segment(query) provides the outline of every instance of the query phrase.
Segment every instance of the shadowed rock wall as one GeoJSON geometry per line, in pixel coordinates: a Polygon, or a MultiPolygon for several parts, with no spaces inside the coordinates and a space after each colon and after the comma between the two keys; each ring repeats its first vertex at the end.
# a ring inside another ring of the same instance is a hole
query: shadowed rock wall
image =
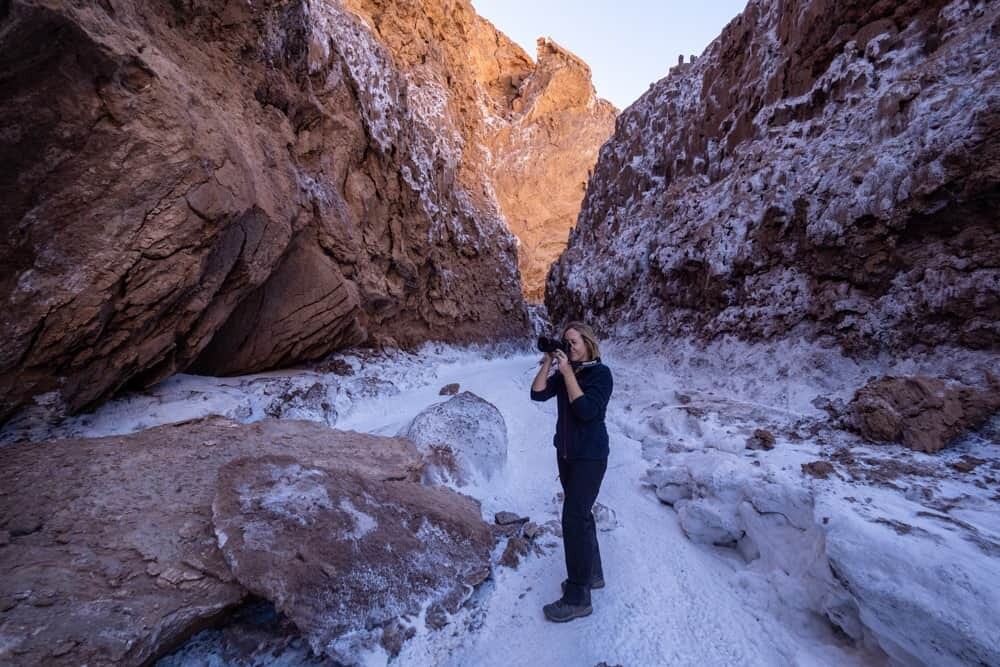
{"type": "MultiPolygon", "coordinates": [[[[477,147],[463,137],[429,88],[421,88],[364,19],[337,2],[103,3],[28,1],[5,2],[0,17],[0,162],[0,292],[6,305],[0,317],[0,419],[37,394],[58,390],[72,411],[93,405],[125,385],[147,385],[183,369],[219,374],[244,373],[309,359],[361,341],[408,345],[431,339],[452,341],[493,340],[525,334],[528,324],[516,268],[515,245],[481,172],[462,165],[477,164],[477,147]]],[[[461,50],[464,37],[453,34],[448,49],[461,50]]],[[[509,64],[493,59],[498,73],[509,64]]]]}

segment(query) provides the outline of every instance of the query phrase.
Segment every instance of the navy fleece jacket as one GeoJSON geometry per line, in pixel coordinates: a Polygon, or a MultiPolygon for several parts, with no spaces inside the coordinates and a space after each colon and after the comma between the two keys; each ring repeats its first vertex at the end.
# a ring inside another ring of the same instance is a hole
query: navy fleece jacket
{"type": "Polygon", "coordinates": [[[576,378],[583,395],[570,403],[562,374],[558,372],[548,378],[546,388],[541,391],[531,391],[531,399],[535,401],[545,401],[555,396],[557,400],[558,416],[553,443],[560,458],[569,459],[606,459],[609,454],[608,436],[605,421],[606,408],[613,389],[613,381],[610,369],[602,363],[578,369],[576,378]]]}

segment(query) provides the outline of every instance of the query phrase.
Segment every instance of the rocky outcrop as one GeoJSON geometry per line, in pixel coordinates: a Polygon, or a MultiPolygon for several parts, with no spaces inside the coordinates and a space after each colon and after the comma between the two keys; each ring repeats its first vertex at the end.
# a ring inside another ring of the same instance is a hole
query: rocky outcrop
{"type": "MultiPolygon", "coordinates": [[[[251,456],[281,455],[306,468],[335,469],[370,480],[411,480],[422,464],[418,453],[409,441],[332,430],[311,422],[266,420],[245,426],[220,417],[160,427],[128,436],[20,444],[4,448],[0,468],[0,573],[0,663],[24,665],[139,665],[148,663],[240,601],[246,595],[218,546],[212,511],[219,470],[231,461],[251,456]]],[[[295,512],[295,505],[275,505],[295,512]]]]}
{"type": "Polygon", "coordinates": [[[851,353],[951,344],[984,350],[1000,346],[1000,274],[998,270],[1000,186],[1000,63],[995,56],[1000,32],[1000,6],[981,2],[854,2],[753,0],[695,62],[679,65],[619,117],[614,136],[603,148],[568,247],[548,277],[546,301],[554,320],[583,318],[617,334],[710,338],[729,335],[752,341],[795,334],[835,343],[851,353]]]}
{"type": "MultiPolygon", "coordinates": [[[[0,421],[33,396],[55,391],[73,412],[93,405],[124,386],[147,386],[181,369],[214,374],[244,373],[303,361],[358,342],[408,345],[431,339],[454,341],[488,340],[523,335],[529,327],[517,276],[515,246],[493,194],[490,142],[536,65],[473,11],[469,2],[414,1],[405,3],[285,1],[119,5],[16,0],[0,11],[0,109],[7,128],[0,139],[0,257],[1,335],[7,343],[0,357],[0,421]]],[[[559,65],[542,66],[543,77],[565,78],[559,65]]]]}
{"type": "Polygon", "coordinates": [[[937,452],[955,438],[977,428],[989,417],[1000,410],[1000,381],[993,379],[990,387],[977,387],[924,376],[906,377],[890,377],[873,380],[857,391],[846,411],[845,420],[848,426],[868,440],[884,443],[900,442],[911,449],[928,453],[937,452]]]}
{"type": "Polygon", "coordinates": [[[461,136],[463,159],[457,167],[461,179],[488,184],[487,202],[493,199],[518,241],[518,259],[524,293],[532,301],[542,300],[546,270],[565,247],[569,231],[576,222],[588,175],[596,160],[598,150],[612,133],[617,109],[596,95],[587,63],[546,37],[538,40],[536,61],[474,11],[470,3],[433,0],[386,3],[369,0],[348,0],[347,4],[370,24],[410,79],[409,95],[423,104],[427,118],[443,112],[441,134],[461,136]]]}
{"type": "Polygon", "coordinates": [[[253,593],[274,601],[277,608],[292,620],[318,654],[323,653],[344,664],[358,664],[362,655],[381,645],[391,656],[398,653],[405,638],[417,631],[413,626],[425,611],[424,623],[439,628],[489,573],[493,534],[482,520],[478,502],[443,487],[430,488],[407,482],[387,482],[327,468],[306,466],[285,455],[235,460],[220,471],[219,489],[213,505],[213,524],[222,550],[238,581],[253,593]]]}
{"type": "Polygon", "coordinates": [[[478,480],[487,480],[500,471],[506,463],[508,444],[506,424],[500,411],[491,403],[468,391],[464,391],[444,402],[431,405],[416,416],[402,434],[414,443],[426,460],[423,477],[425,482],[435,484],[452,482],[460,487],[478,480]]]}
{"type": "Polygon", "coordinates": [[[575,225],[588,178],[597,158],[598,150],[612,133],[617,110],[608,102],[597,97],[591,79],[590,68],[579,58],[549,39],[538,39],[537,67],[519,86],[518,95],[511,103],[507,126],[500,129],[490,140],[492,179],[501,208],[510,229],[518,238],[518,260],[525,296],[532,301],[542,301],[549,267],[565,249],[570,229],[575,225]]]}

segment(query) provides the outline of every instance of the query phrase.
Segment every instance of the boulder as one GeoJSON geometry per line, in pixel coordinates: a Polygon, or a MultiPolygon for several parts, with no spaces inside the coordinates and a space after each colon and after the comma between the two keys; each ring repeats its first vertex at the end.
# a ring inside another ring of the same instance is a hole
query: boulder
{"type": "Polygon", "coordinates": [[[406,440],[335,431],[312,422],[266,420],[246,425],[217,417],[155,428],[126,436],[17,444],[4,448],[0,464],[0,528],[8,533],[8,542],[0,550],[0,663],[20,665],[144,665],[243,600],[247,590],[237,581],[217,545],[211,511],[219,469],[233,460],[252,455],[282,454],[305,466],[334,467],[373,479],[413,480],[421,462],[417,450],[406,440]]]}
{"type": "Polygon", "coordinates": [[[977,427],[1000,408],[1000,383],[991,377],[987,387],[977,387],[924,376],[897,377],[888,376],[872,380],[857,391],[847,408],[846,422],[850,428],[869,440],[876,442],[900,442],[908,448],[927,453],[937,452],[958,436],[977,427]]]}
{"type": "Polygon", "coordinates": [[[472,393],[465,391],[444,402],[431,405],[415,417],[403,434],[415,443],[418,450],[426,457],[425,481],[429,483],[452,483],[463,486],[480,479],[489,479],[502,469],[506,462],[507,452],[507,433],[504,418],[495,406],[472,393]]]}
{"type": "Polygon", "coordinates": [[[488,526],[482,521],[478,502],[442,487],[427,487],[410,482],[380,480],[337,469],[306,465],[289,456],[269,456],[237,459],[220,470],[218,490],[212,508],[213,526],[221,549],[237,580],[254,594],[272,600],[309,641],[314,651],[347,664],[358,664],[361,655],[380,646],[393,656],[425,610],[429,620],[456,611],[476,585],[488,577],[493,539],[488,526]]]}

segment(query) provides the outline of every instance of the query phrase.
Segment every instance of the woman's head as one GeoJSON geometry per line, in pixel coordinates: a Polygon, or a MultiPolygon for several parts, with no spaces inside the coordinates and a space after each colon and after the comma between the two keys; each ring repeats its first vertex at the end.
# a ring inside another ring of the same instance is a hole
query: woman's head
{"type": "Polygon", "coordinates": [[[570,344],[570,352],[569,357],[571,361],[588,361],[600,357],[599,345],[595,333],[591,327],[581,322],[571,322],[563,329],[563,338],[570,344]]]}

